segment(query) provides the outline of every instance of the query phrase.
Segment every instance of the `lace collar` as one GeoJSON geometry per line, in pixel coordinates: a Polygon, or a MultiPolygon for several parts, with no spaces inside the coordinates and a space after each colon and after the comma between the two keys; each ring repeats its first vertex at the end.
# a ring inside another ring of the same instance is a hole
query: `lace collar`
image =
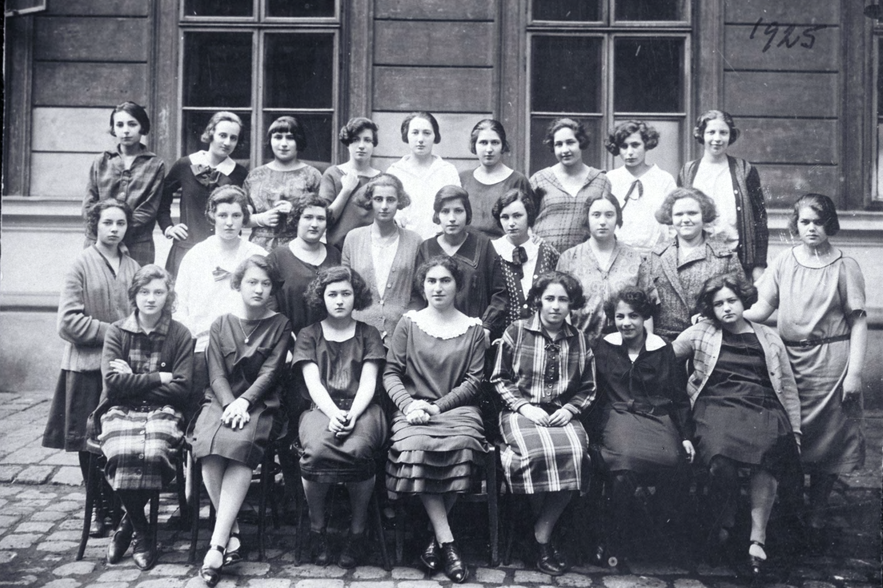
{"type": "Polygon", "coordinates": [[[411,310],[403,315],[409,318],[419,329],[428,335],[443,340],[452,339],[460,336],[466,333],[471,326],[482,326],[481,318],[475,317],[469,317],[461,313],[458,318],[447,322],[440,322],[432,319],[425,310],[411,310]]]}

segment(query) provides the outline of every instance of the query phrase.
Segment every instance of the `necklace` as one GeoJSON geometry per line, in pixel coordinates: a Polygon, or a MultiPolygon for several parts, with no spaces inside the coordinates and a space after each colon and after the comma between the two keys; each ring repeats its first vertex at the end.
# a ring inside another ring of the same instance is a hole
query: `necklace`
{"type": "Polygon", "coordinates": [[[398,232],[388,237],[379,237],[372,233],[372,245],[382,248],[386,248],[391,246],[397,242],[399,237],[398,232]]]}
{"type": "Polygon", "coordinates": [[[237,316],[237,320],[244,337],[245,335],[244,342],[248,344],[250,338],[261,325],[260,319],[257,325],[252,329],[250,333],[246,334],[245,330],[242,324],[242,319],[237,316]]]}

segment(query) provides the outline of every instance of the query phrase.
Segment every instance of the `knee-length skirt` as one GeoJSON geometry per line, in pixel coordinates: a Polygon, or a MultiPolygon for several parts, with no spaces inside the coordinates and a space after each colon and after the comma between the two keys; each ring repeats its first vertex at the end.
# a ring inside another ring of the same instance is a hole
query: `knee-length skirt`
{"type": "Polygon", "coordinates": [[[682,464],[683,450],[679,433],[671,417],[667,415],[658,416],[608,408],[603,413],[601,427],[600,451],[603,461],[603,466],[606,471],[616,471],[627,470],[642,474],[675,468],[682,464]]]}
{"type": "Polygon", "coordinates": [[[300,463],[301,475],[305,480],[324,483],[343,483],[364,481],[371,478],[375,473],[375,459],[382,448],[387,436],[387,419],[379,405],[371,404],[362,414],[356,422],[352,432],[345,438],[337,438],[328,429],[329,419],[319,408],[313,408],[302,413],[299,423],[300,463]]]}
{"type": "Polygon", "coordinates": [[[273,402],[258,401],[249,412],[250,419],[243,428],[233,428],[222,423],[224,408],[215,397],[211,396],[203,404],[193,426],[189,436],[193,457],[197,459],[213,455],[240,462],[254,469],[260,464],[269,443],[278,437],[284,426],[278,406],[278,399],[273,398],[273,402]]]}
{"type": "Polygon", "coordinates": [[[67,451],[86,451],[86,428],[88,417],[99,404],[103,383],[100,370],[93,370],[82,372],[62,370],[59,377],[53,397],[42,441],[44,447],[63,449],[67,451]]]}

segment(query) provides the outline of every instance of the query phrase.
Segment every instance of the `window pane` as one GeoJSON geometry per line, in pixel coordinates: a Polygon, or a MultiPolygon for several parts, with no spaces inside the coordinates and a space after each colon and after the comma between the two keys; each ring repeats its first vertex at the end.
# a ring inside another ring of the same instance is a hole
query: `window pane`
{"type": "Polygon", "coordinates": [[[616,112],[681,112],[683,108],[683,39],[615,39],[614,48],[614,108],[616,112]]]}
{"type": "MultiPolygon", "coordinates": [[[[185,155],[207,149],[208,145],[201,142],[200,137],[214,112],[192,111],[183,112],[182,136],[183,154],[185,155]]],[[[245,126],[242,130],[236,147],[231,155],[233,159],[249,168],[251,135],[250,131],[251,115],[250,111],[234,111],[242,120],[245,126]]]]}
{"type": "MultiPolygon", "coordinates": [[[[530,133],[530,171],[531,175],[539,170],[557,163],[555,156],[547,146],[543,145],[547,130],[556,117],[532,117],[530,133]]],[[[602,136],[600,119],[580,119],[589,134],[590,142],[588,147],[582,153],[583,160],[586,164],[600,169],[604,167],[601,161],[601,152],[606,136],[602,136]]]]}
{"type": "Polygon", "coordinates": [[[212,107],[217,108],[246,107],[251,106],[252,33],[212,32],[185,33],[184,46],[184,106],[212,107]]]}
{"type": "Polygon", "coordinates": [[[532,15],[534,20],[573,21],[573,22],[596,21],[601,21],[600,0],[532,0],[532,15]]]}
{"type": "MultiPolygon", "coordinates": [[[[322,114],[288,113],[276,111],[264,113],[264,120],[268,129],[275,119],[285,115],[293,115],[304,128],[307,144],[305,148],[298,144],[298,159],[330,163],[332,159],[332,133],[333,117],[332,113],[322,114]]],[[[264,143],[263,152],[263,162],[273,161],[273,153],[266,140],[266,128],[260,137],[264,143]]]]}
{"type": "Polygon", "coordinates": [[[332,108],[334,61],[333,56],[334,34],[267,34],[266,39],[266,54],[264,62],[266,69],[264,106],[270,108],[332,108]]]}
{"type": "Polygon", "coordinates": [[[532,111],[557,112],[599,112],[601,103],[601,40],[597,38],[582,37],[534,36],[532,46],[531,71],[531,107],[532,111]]]}
{"type": "Polygon", "coordinates": [[[267,15],[275,17],[335,17],[335,0],[313,0],[303,1],[299,0],[295,1],[289,0],[268,0],[267,5],[267,15]]]}
{"type": "Polygon", "coordinates": [[[228,17],[249,17],[253,15],[253,0],[185,0],[185,16],[205,16],[228,17]]]}
{"type": "Polygon", "coordinates": [[[623,21],[681,21],[686,20],[683,15],[683,0],[615,0],[615,19],[623,21]]]}

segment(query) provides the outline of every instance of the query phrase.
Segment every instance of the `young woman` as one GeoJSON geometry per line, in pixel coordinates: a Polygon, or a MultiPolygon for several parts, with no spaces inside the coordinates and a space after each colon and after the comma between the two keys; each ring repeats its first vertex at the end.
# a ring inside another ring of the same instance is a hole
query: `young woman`
{"type": "MultiPolygon", "coordinates": [[[[136,103],[128,101],[114,107],[110,119],[110,134],[116,138],[118,143],[115,149],[103,152],[93,163],[90,170],[86,196],[83,202],[84,218],[92,205],[101,200],[112,198],[126,202],[132,210],[132,221],[126,232],[124,242],[132,258],[141,265],[153,263],[155,255],[153,232],[160,203],[165,172],[164,162],[141,143],[141,139],[150,133],[150,121],[145,109],[136,103]]],[[[86,247],[95,242],[94,235],[87,235],[86,247]]]]}
{"type": "Polygon", "coordinates": [[[500,428],[505,446],[500,455],[508,489],[515,494],[527,494],[534,514],[533,527],[537,570],[558,577],[567,571],[567,561],[551,541],[555,525],[572,497],[582,489],[586,477],[588,437],[578,417],[591,405],[595,397],[594,358],[585,335],[565,321],[572,309],[578,308],[585,302],[579,282],[570,275],[559,272],[549,272],[539,277],[530,291],[530,301],[535,310],[534,318],[518,320],[507,328],[498,351],[491,382],[505,404],[500,416],[500,428]]]}
{"type": "Polygon", "coordinates": [[[627,286],[635,286],[648,292],[650,286],[649,267],[639,252],[620,242],[617,237],[617,228],[623,224],[623,214],[618,201],[612,194],[594,194],[587,199],[586,207],[590,236],[589,240],[561,253],[556,270],[569,273],[579,280],[587,299],[586,305],[572,314],[573,325],[587,334],[590,344],[594,348],[603,332],[613,330],[612,322],[607,320],[603,310],[606,299],[613,293],[627,286]]]}
{"type": "MultiPolygon", "coordinates": [[[[42,443],[46,447],[79,452],[79,461],[84,481],[88,475],[89,454],[87,450],[86,427],[88,416],[98,405],[103,386],[101,372],[101,350],[110,325],[131,313],[128,291],[139,265],[121,248],[132,214],[130,207],[124,202],[114,199],[105,199],[94,204],[87,212],[86,219],[88,232],[96,242],[81,252],[65,276],[58,309],[58,333],[65,342],[60,374],[51,405],[42,443]]],[[[111,494],[110,486],[102,485],[101,499],[94,513],[90,533],[94,537],[104,536],[114,525],[109,517],[111,494]]]]}
{"type": "Polygon", "coordinates": [[[524,175],[513,170],[503,163],[503,156],[509,152],[510,148],[503,125],[499,121],[492,119],[482,119],[473,128],[470,135],[470,151],[477,156],[480,165],[473,170],[460,173],[460,184],[467,192],[474,203],[473,227],[492,239],[502,237],[505,231],[501,229],[499,220],[491,214],[494,203],[508,191],[515,189],[528,193],[530,189],[530,183],[524,175]]]}
{"type": "Polygon", "coordinates": [[[107,563],[118,563],[134,539],[133,559],[139,570],[151,569],[157,560],[156,528],[149,525],[144,509],[152,493],[162,489],[175,475],[174,461],[183,440],[185,422],[183,412],[190,403],[193,350],[191,334],[182,324],[171,319],[175,298],[170,274],[160,266],[150,264],[140,269],[135,275],[128,293],[129,300],[135,311],[126,318],[116,322],[107,330],[102,357],[102,373],[104,384],[101,401],[93,416],[100,421],[99,443],[106,459],[105,476],[122,503],[125,514],[108,545],[107,563]]]}
{"type": "Polygon", "coordinates": [[[800,416],[800,401],[784,344],[773,329],[746,321],[743,313],[757,298],[757,290],[741,276],[730,276],[712,277],[702,288],[699,299],[700,314],[707,319],[687,329],[672,343],[676,357],[692,359],[694,367],[687,384],[695,429],[694,440],[699,461],[710,470],[712,490],[711,497],[716,514],[712,523],[711,541],[727,549],[733,532],[739,487],[738,469],[746,466],[751,472],[749,486],[751,527],[747,561],[754,576],[758,576],[767,558],[765,550],[766,528],[776,496],[779,480],[793,473],[794,468],[799,468],[800,416]]]}
{"type": "Polygon", "coordinates": [[[366,184],[381,172],[372,166],[372,157],[374,149],[378,143],[378,126],[368,118],[357,117],[351,119],[341,128],[339,136],[340,142],[347,147],[351,158],[345,163],[328,168],[322,177],[318,194],[330,203],[329,210],[335,220],[334,224],[330,225],[326,233],[326,242],[340,250],[343,246],[345,238],[352,230],[371,224],[372,219],[371,208],[362,206],[366,184]]]}
{"type": "Polygon", "coordinates": [[[182,258],[192,247],[208,238],[212,234],[213,222],[206,219],[207,201],[212,191],[221,186],[229,185],[242,186],[248,172],[245,168],[233,161],[230,156],[237,145],[242,129],[242,122],[236,114],[222,110],[212,116],[200,138],[202,142],[208,144],[208,149],[179,159],[170,169],[166,178],[157,219],[165,237],[174,240],[165,266],[173,276],[177,275],[182,258]],[[180,191],[180,223],[172,224],[171,207],[175,194],[180,191]]]}
{"type": "Polygon", "coordinates": [[[292,116],[282,116],[272,123],[267,132],[268,140],[274,155],[274,161],[250,171],[243,185],[248,195],[253,212],[247,226],[253,227],[249,237],[250,241],[269,251],[286,244],[295,237],[295,228],[287,222],[294,202],[308,194],[318,192],[321,176],[320,171],[298,159],[298,153],[307,147],[306,136],[300,123],[292,116]]]}
{"type": "Polygon", "coordinates": [[[631,120],[619,124],[610,133],[605,146],[612,155],[621,157],[624,165],[606,173],[613,195],[617,198],[623,213],[623,223],[618,232],[617,238],[646,256],[655,246],[666,238],[666,228],[657,222],[654,215],[668,194],[676,188],[675,180],[670,174],[646,162],[647,153],[658,145],[659,133],[645,122],[631,120]]]}
{"type": "Polygon", "coordinates": [[[427,239],[420,244],[415,265],[419,265],[431,258],[440,255],[449,256],[457,262],[463,273],[463,281],[456,295],[456,308],[470,317],[481,317],[485,312],[490,302],[491,284],[496,253],[488,238],[480,233],[468,231],[467,227],[472,221],[472,209],[468,193],[458,186],[449,185],[440,189],[435,196],[433,207],[434,212],[432,221],[443,228],[441,234],[427,239]]]}
{"type": "Polygon", "coordinates": [[[785,343],[801,399],[802,460],[804,468],[810,475],[810,515],[808,521],[814,544],[823,538],[828,497],[838,475],[853,471],[864,464],[865,442],[862,430],[862,375],[867,344],[867,324],[864,277],[856,261],[832,245],[829,239],[839,231],[838,217],[834,204],[827,196],[812,193],[803,196],[794,205],[789,225],[791,232],[799,236],[801,244],[780,255],[759,282],[760,300],[745,314],[752,320],[765,320],[778,308],[778,331],[785,343]]]}
{"type": "Polygon", "coordinates": [[[536,207],[529,191],[513,188],[501,195],[493,205],[492,215],[504,232],[504,236],[491,241],[497,255],[494,263],[491,300],[483,318],[483,323],[493,339],[500,337],[507,327],[517,320],[528,318],[536,312],[528,303],[528,296],[533,283],[539,276],[555,268],[559,258],[558,252],[542,239],[531,239],[529,231],[536,219],[536,207]]]}
{"type": "Polygon", "coordinates": [[[651,476],[657,487],[664,520],[676,525],[679,521],[679,504],[683,501],[688,467],[696,454],[691,441],[690,406],[683,364],[676,360],[672,346],[646,330],[645,323],[651,318],[654,308],[651,299],[642,289],[626,287],[609,297],[603,309],[618,331],[602,337],[595,350],[598,390],[597,430],[593,439],[600,447],[601,463],[595,465],[605,473],[609,510],[605,532],[605,543],[596,554],[596,558],[609,563],[615,557],[621,562],[626,549],[627,537],[634,534],[630,524],[630,514],[634,508],[633,500],[640,477],[651,476]]]}
{"type": "Polygon", "coordinates": [[[743,275],[738,259],[722,242],[707,237],[706,228],[717,216],[714,202],[701,191],[691,188],[678,188],[666,197],[655,217],[660,223],[674,227],[676,234],[673,239],[656,247],[650,257],[650,275],[660,303],[654,318],[654,332],[670,342],[691,325],[691,321],[702,286],[708,278],[726,274],[743,275]]]}
{"type": "Polygon", "coordinates": [[[538,199],[538,212],[534,231],[549,242],[557,251],[562,252],[586,241],[590,236],[587,205],[590,198],[610,194],[610,183],[603,172],[583,163],[582,154],[589,144],[589,138],[583,124],[565,117],[551,122],[543,142],[553,153],[558,161],[556,165],[541,170],[530,178],[531,187],[536,191],[538,199]]]}
{"type": "Polygon", "coordinates": [[[412,206],[398,213],[397,220],[402,227],[415,231],[424,239],[428,239],[436,235],[437,231],[432,220],[432,208],[433,198],[440,188],[447,185],[460,186],[459,175],[454,165],[433,154],[433,146],[442,140],[438,123],[431,113],[421,111],[409,114],[403,121],[401,127],[402,141],[408,145],[411,152],[400,160],[395,162],[386,171],[399,178],[412,201],[412,206]]]}
{"type": "Polygon", "coordinates": [[[710,197],[715,204],[720,217],[712,229],[712,234],[724,240],[730,250],[736,253],[746,275],[756,282],[767,266],[768,228],[764,193],[757,169],[745,160],[728,155],[729,146],[735,143],[740,134],[730,113],[717,110],[709,110],[698,117],[692,136],[705,148],[701,159],[687,162],[680,171],[677,182],[679,186],[699,189],[710,197]]]}
{"type": "Polygon", "coordinates": [[[342,264],[351,267],[363,276],[371,293],[373,304],[363,309],[354,310],[354,318],[377,328],[385,345],[408,306],[411,298],[416,255],[422,239],[415,232],[399,227],[394,221],[398,210],[409,206],[411,202],[399,179],[389,174],[380,174],[367,183],[360,205],[373,212],[373,224],[355,229],[345,237],[341,259],[342,264]]]}
{"type": "Polygon", "coordinates": [[[424,310],[407,312],[399,323],[390,343],[383,383],[397,410],[394,415],[387,471],[387,487],[390,492],[419,495],[431,523],[433,536],[421,555],[421,561],[432,571],[442,569],[453,582],[464,583],[469,574],[454,540],[448,520],[448,514],[459,493],[471,491],[486,448],[480,410],[473,405],[482,380],[487,341],[479,319],[467,316],[455,308],[455,295],[464,283],[460,266],[448,256],[437,256],[420,265],[415,275],[415,288],[422,292],[429,305],[424,310]]]}
{"type": "Polygon", "coordinates": [[[220,316],[212,323],[208,353],[210,385],[190,438],[194,458],[200,461],[204,483],[217,513],[209,547],[198,575],[209,585],[214,586],[219,582],[221,567],[241,562],[237,516],[250,485],[253,471],[261,462],[268,443],[277,436],[281,428],[280,396],[276,383],[290,347],[291,333],[289,320],[267,307],[278,277],[276,271],[264,256],[254,255],[239,264],[231,277],[230,286],[240,294],[241,306],[236,312],[220,316]]]}
{"type": "Polygon", "coordinates": [[[375,459],[387,438],[387,420],[382,408],[374,399],[376,384],[384,362],[386,351],[375,328],[354,319],[352,313],[372,305],[371,293],[359,274],[350,268],[339,266],[322,270],[307,289],[306,302],[322,319],[298,332],[292,364],[301,371],[312,407],[301,415],[298,430],[301,450],[300,467],[305,496],[309,507],[311,555],[314,563],[325,566],[331,558],[325,535],[325,500],[329,487],[335,483],[346,483],[349,494],[351,511],[350,531],[338,558],[338,565],[343,568],[354,568],[363,558],[367,546],[365,535],[368,504],[375,484],[375,459]]]}

